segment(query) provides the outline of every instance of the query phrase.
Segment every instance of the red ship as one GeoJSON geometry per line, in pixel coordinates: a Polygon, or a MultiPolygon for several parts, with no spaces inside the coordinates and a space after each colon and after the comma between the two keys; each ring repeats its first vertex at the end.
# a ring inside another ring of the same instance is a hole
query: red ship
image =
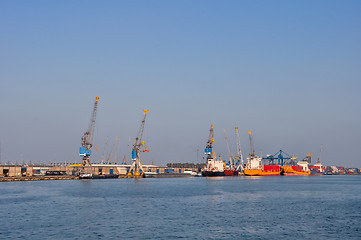
{"type": "Polygon", "coordinates": [[[239,173],[239,171],[235,170],[225,169],[224,172],[225,176],[237,176],[239,173]]]}

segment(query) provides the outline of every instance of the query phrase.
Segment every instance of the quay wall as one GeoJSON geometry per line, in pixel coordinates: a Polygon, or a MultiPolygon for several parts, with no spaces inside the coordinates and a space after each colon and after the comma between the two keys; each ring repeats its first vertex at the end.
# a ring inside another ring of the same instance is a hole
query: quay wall
{"type": "MultiPolygon", "coordinates": [[[[10,166],[0,165],[0,177],[30,177],[34,176],[55,175],[64,175],[73,176],[77,175],[80,171],[82,167],[74,166],[19,166],[10,166]]],[[[113,165],[109,166],[107,165],[101,166],[94,164],[94,166],[86,168],[86,171],[96,175],[106,175],[110,174],[125,175],[129,172],[130,165],[113,165]]],[[[195,168],[180,168],[160,167],[152,165],[143,165],[143,172],[162,173],[184,173],[185,170],[199,171],[195,168]]]]}

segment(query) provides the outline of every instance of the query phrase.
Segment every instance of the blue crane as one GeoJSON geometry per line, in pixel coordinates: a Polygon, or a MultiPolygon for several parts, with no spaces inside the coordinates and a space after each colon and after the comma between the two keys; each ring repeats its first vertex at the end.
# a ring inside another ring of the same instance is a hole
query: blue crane
{"type": "MultiPolygon", "coordinates": [[[[129,170],[128,175],[135,176],[141,176],[143,175],[143,171],[142,164],[140,158],[140,154],[141,148],[144,144],[144,142],[142,142],[142,140],[145,124],[146,117],[149,111],[150,110],[143,110],[143,117],[139,131],[132,148],[132,164],[129,170]]],[[[146,145],[145,148],[144,152],[148,152],[146,145]]]]}
{"type": "Polygon", "coordinates": [[[79,150],[79,155],[83,157],[82,160],[82,167],[84,167],[91,166],[90,159],[91,154],[91,150],[93,143],[95,125],[96,119],[96,115],[99,98],[100,97],[96,96],[90,123],[88,129],[83,135],[81,138],[81,146],[79,150]]]}
{"type": "Polygon", "coordinates": [[[277,165],[283,166],[286,159],[287,160],[294,160],[298,158],[294,157],[293,157],[288,154],[282,150],[279,150],[278,152],[272,155],[266,155],[268,156],[261,159],[263,160],[267,160],[269,161],[269,165],[274,165],[279,164],[277,165]],[[278,160],[276,164],[275,161],[275,160],[278,160]],[[285,155],[287,156],[284,156],[285,155]]]}
{"type": "Polygon", "coordinates": [[[211,124],[210,132],[208,141],[206,143],[205,153],[207,157],[207,161],[209,158],[213,158],[212,153],[213,155],[213,143],[215,142],[214,140],[213,125],[211,124]]]}

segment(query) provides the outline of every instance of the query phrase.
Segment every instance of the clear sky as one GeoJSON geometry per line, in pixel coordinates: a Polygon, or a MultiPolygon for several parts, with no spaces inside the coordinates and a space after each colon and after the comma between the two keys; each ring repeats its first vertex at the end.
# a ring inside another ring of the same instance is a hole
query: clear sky
{"type": "Polygon", "coordinates": [[[312,153],[314,164],[319,154],[320,144],[324,145],[322,160],[323,165],[342,165],[348,167],[361,167],[361,1],[344,0],[304,1],[204,1],[198,0],[168,1],[19,1],[0,1],[0,124],[1,162],[81,162],[78,152],[81,137],[89,123],[95,96],[100,96],[96,127],[95,144],[98,148],[91,159],[92,163],[100,160],[107,136],[111,139],[110,146],[118,135],[122,138],[119,156],[126,154],[130,159],[130,150],[126,147],[129,136],[134,140],[138,132],[143,109],[149,109],[144,137],[150,152],[141,154],[145,164],[164,165],[169,162],[197,162],[197,149],[199,149],[198,162],[202,162],[203,152],[209,133],[210,124],[215,124],[215,152],[227,157],[222,128],[226,129],[232,150],[236,152],[234,126],[239,126],[242,149],[246,155],[250,152],[247,130],[252,130],[257,154],[272,154],[281,149],[302,159],[308,152],[312,153]]]}

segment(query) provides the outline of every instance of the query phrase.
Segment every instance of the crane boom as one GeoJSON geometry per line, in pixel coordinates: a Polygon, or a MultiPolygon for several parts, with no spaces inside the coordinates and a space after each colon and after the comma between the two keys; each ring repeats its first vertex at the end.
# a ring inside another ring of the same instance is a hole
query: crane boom
{"type": "Polygon", "coordinates": [[[139,176],[143,175],[142,162],[141,164],[140,155],[140,149],[143,144],[144,146],[144,142],[142,142],[142,140],[145,124],[146,117],[149,111],[150,110],[143,110],[143,117],[140,128],[138,132],[138,134],[133,145],[132,152],[132,164],[129,170],[129,171],[128,175],[139,176]]]}
{"type": "Polygon", "coordinates": [[[214,137],[213,124],[211,124],[210,132],[208,140],[207,140],[205,149],[206,161],[207,167],[209,163],[209,162],[214,160],[216,159],[216,155],[213,150],[214,137]]]}
{"type": "Polygon", "coordinates": [[[229,156],[230,167],[232,168],[233,166],[233,160],[234,158],[229,145],[228,139],[226,135],[225,128],[223,128],[223,131],[226,145],[229,156]]]}
{"type": "Polygon", "coordinates": [[[321,163],[321,158],[322,152],[323,144],[321,144],[320,153],[317,163],[321,163]]]}
{"type": "Polygon", "coordinates": [[[252,131],[248,131],[250,143],[250,148],[251,152],[250,155],[251,157],[255,157],[255,151],[253,143],[252,131]]]}
{"type": "Polygon", "coordinates": [[[104,163],[105,159],[105,155],[107,154],[107,150],[109,137],[108,135],[107,138],[103,152],[101,160],[101,163],[104,163]]]}
{"type": "Polygon", "coordinates": [[[208,140],[206,143],[206,147],[205,152],[207,154],[211,154],[213,150],[212,151],[214,140],[213,125],[212,123],[211,125],[210,132],[208,140]]]}
{"type": "Polygon", "coordinates": [[[143,115],[144,115],[142,120],[140,128],[138,132],[138,134],[133,145],[133,150],[135,150],[141,147],[142,143],[142,138],[144,130],[146,117],[148,112],[150,111],[148,110],[143,110],[143,115]]]}
{"type": "Polygon", "coordinates": [[[235,127],[236,140],[237,148],[237,152],[238,158],[240,159],[242,166],[243,164],[243,156],[241,148],[240,139],[238,129],[238,127],[235,127]]]}
{"type": "Polygon", "coordinates": [[[114,157],[116,153],[117,149],[116,151],[118,141],[118,137],[116,137],[115,141],[112,147],[109,155],[107,159],[106,164],[111,164],[112,159],[114,162],[115,157],[114,157]]]}
{"type": "Polygon", "coordinates": [[[79,151],[79,155],[83,157],[82,160],[82,165],[83,167],[87,166],[91,166],[90,159],[91,154],[91,150],[90,150],[93,144],[95,126],[97,109],[99,100],[99,96],[96,96],[92,114],[90,122],[88,129],[83,135],[81,138],[81,146],[79,151]]]}

